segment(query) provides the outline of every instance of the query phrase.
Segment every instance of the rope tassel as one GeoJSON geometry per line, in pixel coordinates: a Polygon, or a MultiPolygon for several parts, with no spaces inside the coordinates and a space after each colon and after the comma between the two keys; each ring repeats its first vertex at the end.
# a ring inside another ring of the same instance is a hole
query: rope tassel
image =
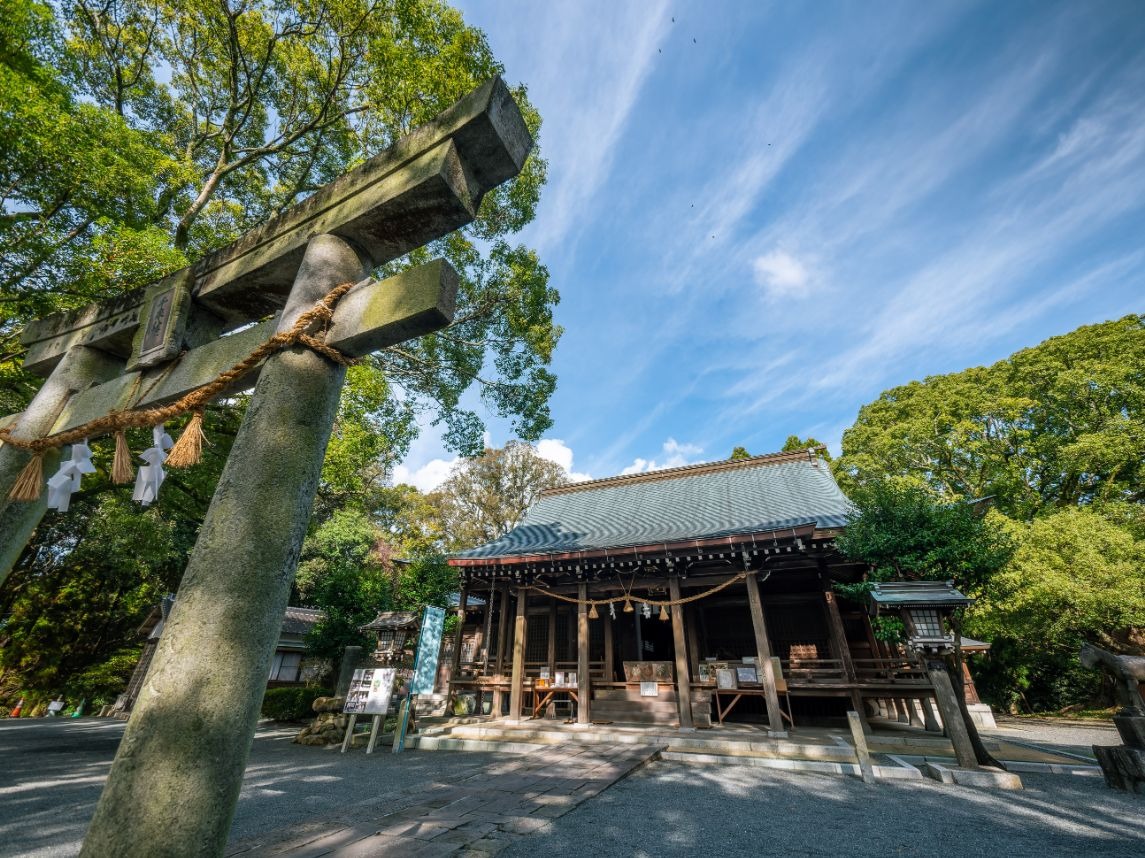
{"type": "Polygon", "coordinates": [[[9,498],[14,501],[27,502],[35,501],[40,498],[44,484],[43,469],[43,451],[38,450],[33,453],[32,457],[21,471],[9,494],[9,498]]]}
{"type": "Polygon", "coordinates": [[[114,484],[125,484],[130,483],[134,480],[135,476],[131,452],[125,436],[125,430],[121,429],[115,433],[115,449],[111,477],[114,484]]]}
{"type": "Polygon", "coordinates": [[[197,464],[201,460],[202,448],[205,441],[205,435],[202,428],[203,415],[202,411],[195,411],[179,438],[169,452],[165,464],[172,468],[182,468],[197,464]]]}

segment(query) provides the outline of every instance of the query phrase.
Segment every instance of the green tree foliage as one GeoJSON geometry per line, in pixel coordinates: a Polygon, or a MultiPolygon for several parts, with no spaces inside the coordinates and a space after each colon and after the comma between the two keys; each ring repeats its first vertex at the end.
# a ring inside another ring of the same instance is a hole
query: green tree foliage
{"type": "Polygon", "coordinates": [[[752,458],[752,454],[747,451],[743,446],[736,446],[733,450],[729,458],[731,461],[743,460],[752,458]]]}
{"type": "Polygon", "coordinates": [[[807,450],[814,450],[827,461],[831,462],[832,458],[825,444],[812,437],[803,439],[796,435],[789,435],[782,448],[782,452],[787,452],[807,450]]]}
{"type": "Polygon", "coordinates": [[[511,441],[502,449],[486,449],[482,455],[462,462],[436,493],[447,545],[451,549],[469,548],[496,539],[516,526],[541,491],[567,483],[568,477],[560,466],[538,455],[535,449],[527,443],[511,441]]]}
{"type": "Polygon", "coordinates": [[[307,639],[307,652],[337,661],[346,645],[368,646],[368,637],[357,630],[360,626],[370,621],[387,602],[391,589],[392,561],[388,546],[381,539],[377,528],[365,513],[355,510],[336,511],[308,536],[294,583],[302,604],[323,609],[325,616],[310,632],[307,639]]]}
{"type": "MultiPolygon", "coordinates": [[[[843,435],[843,455],[835,463],[837,477],[852,496],[861,499],[870,486],[886,483],[933,493],[948,501],[990,497],[996,509],[984,522],[1016,547],[1011,559],[998,571],[966,584],[981,601],[966,614],[967,629],[993,642],[990,659],[977,666],[981,692],[1003,708],[1042,709],[1092,703],[1100,682],[1097,674],[1079,669],[1075,653],[1083,639],[1123,651],[1145,652],[1140,600],[1145,583],[1145,566],[1140,560],[1145,528],[1145,320],[1135,314],[1052,338],[993,365],[914,382],[888,391],[860,411],[856,424],[843,435]]],[[[909,574],[912,554],[896,562],[909,574]]]]}
{"type": "MultiPolygon", "coordinates": [[[[979,594],[1009,557],[1012,549],[1004,534],[971,504],[944,502],[926,488],[910,483],[883,480],[866,484],[853,492],[851,498],[857,508],[845,531],[837,539],[839,550],[849,558],[870,564],[868,581],[907,580],[953,580],[958,588],[970,595],[979,594]]],[[[847,590],[853,596],[863,591],[847,590]]]]}
{"type": "Polygon", "coordinates": [[[860,410],[856,423],[844,435],[836,473],[846,488],[891,475],[915,480],[950,498],[993,497],[999,510],[1022,521],[1048,510],[1100,501],[1145,502],[1145,318],[1134,315],[1057,336],[986,368],[974,368],[894,388],[860,410]]]}
{"type": "Polygon", "coordinates": [[[1136,537],[1118,520],[1091,508],[1061,510],[1026,525],[1014,522],[1006,526],[1017,547],[1011,562],[989,581],[982,598],[967,620],[970,632],[994,641],[991,656],[982,672],[982,690],[1007,708],[1054,709],[1082,701],[1080,695],[1098,695],[1101,674],[1081,669],[1076,656],[1082,642],[1090,641],[1115,651],[1140,648],[1145,642],[1145,540],[1136,537]]]}
{"type": "MultiPolygon", "coordinates": [[[[13,47],[4,89],[6,187],[0,226],[0,301],[7,305],[6,333],[11,352],[22,321],[46,311],[122,291],[195,259],[288,207],[440,111],[501,70],[481,32],[466,25],[458,12],[435,0],[327,0],[272,3],[265,0],[71,0],[60,5],[60,19],[32,0],[7,0],[17,12],[9,26],[13,47]]],[[[560,332],[551,315],[558,296],[535,252],[509,238],[533,218],[547,166],[535,153],[519,177],[487,195],[474,224],[386,268],[385,274],[434,255],[445,255],[462,275],[456,318],[448,330],[376,355],[370,365],[403,404],[377,414],[398,417],[397,436],[408,430],[409,409],[428,410],[447,426],[446,441],[466,452],[479,451],[483,426],[476,413],[458,407],[461,394],[476,383],[490,409],[512,420],[521,437],[536,438],[551,424],[547,404],[556,382],[547,368],[560,332]]],[[[516,92],[532,131],[539,132],[540,120],[521,86],[516,92]]]]}
{"type": "Polygon", "coordinates": [[[161,596],[175,587],[182,572],[178,527],[154,509],[140,515],[131,503],[116,492],[94,504],[89,496],[73,499],[73,515],[55,517],[45,522],[40,546],[25,552],[0,598],[0,616],[5,617],[0,636],[0,667],[20,677],[19,689],[46,696],[70,691],[105,703],[123,689],[129,670],[123,658],[124,650],[138,651],[137,627],[161,596]]]}
{"type": "MultiPolygon", "coordinates": [[[[482,34],[439,0],[180,0],[67,0],[51,5],[33,0],[0,0],[0,331],[0,413],[20,411],[41,383],[21,371],[20,330],[29,319],[121,293],[180,267],[296,203],[502,70],[482,34]]],[[[446,441],[463,453],[481,450],[482,424],[476,413],[460,408],[461,393],[476,385],[492,411],[513,421],[522,437],[538,437],[551,423],[547,404],[556,381],[547,368],[560,333],[552,314],[558,298],[538,257],[512,236],[533,218],[547,167],[536,149],[519,177],[487,195],[474,224],[376,272],[380,276],[440,254],[461,274],[457,313],[450,329],[385,352],[351,370],[326,461],[304,557],[307,600],[329,610],[344,637],[356,633],[350,604],[390,599],[382,549],[427,558],[440,549],[441,528],[433,508],[415,490],[386,486],[386,474],[408,449],[419,414],[446,425],[446,441]]],[[[54,570],[35,587],[1,595],[14,610],[8,626],[22,634],[65,581],[81,539],[95,546],[116,544],[114,530],[136,532],[155,516],[175,533],[174,567],[152,562],[146,575],[133,562],[168,543],[101,558],[137,584],[137,596],[106,603],[117,630],[137,623],[162,592],[173,589],[206,508],[246,400],[241,397],[207,411],[209,446],[205,462],[187,472],[170,474],[157,510],[142,511],[124,502],[129,490],[109,487],[105,477],[85,479],[85,497],[96,488],[105,494],[75,503],[65,518],[51,515],[8,584],[21,587],[38,561],[54,570]]],[[[57,689],[88,662],[60,653],[61,667],[53,673],[22,660],[28,682],[57,689]]],[[[514,91],[535,137],[541,120],[520,86],[514,91]]],[[[124,641],[105,635],[96,649],[107,659],[124,641]]],[[[111,444],[95,444],[96,461],[105,475],[111,444]]],[[[98,599],[99,582],[116,578],[108,569],[103,579],[84,579],[98,599]]]]}

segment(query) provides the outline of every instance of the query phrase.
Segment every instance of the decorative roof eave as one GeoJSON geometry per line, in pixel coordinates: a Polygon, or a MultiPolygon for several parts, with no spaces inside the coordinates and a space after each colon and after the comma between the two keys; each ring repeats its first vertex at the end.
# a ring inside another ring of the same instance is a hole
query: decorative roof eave
{"type": "Polygon", "coordinates": [[[742,533],[719,537],[635,545],[617,546],[601,549],[478,557],[448,558],[449,565],[463,568],[539,564],[604,558],[622,560],[651,556],[662,557],[669,554],[723,547],[735,547],[754,544],[761,540],[777,541],[781,539],[810,539],[817,535],[815,521],[775,530],[742,533]]]}
{"type": "Polygon", "coordinates": [[[966,596],[955,588],[952,581],[892,581],[875,583],[869,595],[870,602],[876,609],[927,608],[947,607],[952,608],[965,607],[973,604],[975,600],[966,596]]]}

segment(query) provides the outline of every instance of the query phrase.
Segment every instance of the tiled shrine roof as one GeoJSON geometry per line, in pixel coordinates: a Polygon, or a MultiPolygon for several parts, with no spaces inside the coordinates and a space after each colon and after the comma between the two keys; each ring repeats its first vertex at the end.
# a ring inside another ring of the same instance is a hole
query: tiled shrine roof
{"type": "Polygon", "coordinates": [[[324,611],[316,609],[288,606],[285,612],[282,627],[282,633],[297,635],[306,634],[312,626],[324,617],[324,611]]]}
{"type": "Polygon", "coordinates": [[[820,528],[844,527],[851,505],[835,482],[826,463],[806,450],[684,467],[571,484],[543,492],[516,528],[494,542],[452,555],[460,560],[560,553],[652,545],[774,531],[810,525],[820,528]]]}

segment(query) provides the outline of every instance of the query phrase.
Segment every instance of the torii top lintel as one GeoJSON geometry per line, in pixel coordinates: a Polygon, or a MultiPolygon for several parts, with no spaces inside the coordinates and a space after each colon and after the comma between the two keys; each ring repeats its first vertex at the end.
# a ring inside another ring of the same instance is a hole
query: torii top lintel
{"type": "MultiPolygon", "coordinates": [[[[534,143],[507,85],[497,76],[385,150],[235,241],[163,280],[190,280],[195,304],[219,317],[224,328],[233,328],[264,317],[282,307],[309,240],[316,234],[331,233],[356,243],[378,266],[467,224],[475,217],[484,194],[520,171],[534,143]]],[[[72,345],[91,345],[118,355],[128,355],[140,318],[143,289],[121,299],[38,320],[27,326],[22,341],[29,348],[23,366],[36,374],[47,375],[72,345]]]]}

